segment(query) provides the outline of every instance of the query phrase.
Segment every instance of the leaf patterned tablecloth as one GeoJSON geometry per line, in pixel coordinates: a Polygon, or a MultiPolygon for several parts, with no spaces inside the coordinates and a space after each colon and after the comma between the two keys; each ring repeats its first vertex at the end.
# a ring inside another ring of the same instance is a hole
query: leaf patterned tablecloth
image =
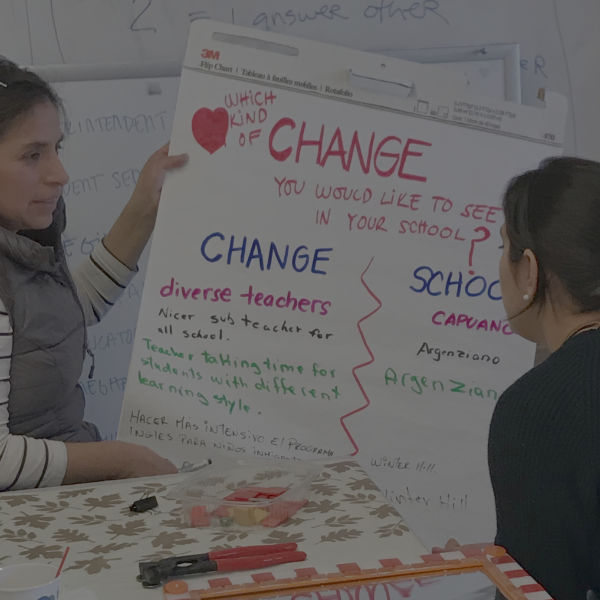
{"type": "MultiPolygon", "coordinates": [[[[182,523],[180,502],[166,497],[168,490],[179,481],[176,476],[104,482],[0,494],[0,565],[29,561],[59,563],[66,546],[71,547],[63,573],[63,582],[70,589],[84,587],[102,594],[119,593],[116,597],[141,598],[161,597],[160,590],[146,590],[135,580],[139,561],[155,560],[169,556],[191,554],[232,546],[294,542],[309,555],[305,562],[282,565],[270,569],[277,578],[294,576],[297,568],[313,567],[320,573],[336,572],[340,563],[356,563],[362,568],[379,568],[379,559],[397,558],[406,563],[417,561],[426,550],[358,464],[351,460],[323,463],[320,475],[311,483],[307,505],[279,527],[191,528],[182,523]],[[130,511],[129,507],[134,500],[153,495],[158,499],[158,508],[141,514],[130,511]]],[[[251,573],[227,573],[232,583],[250,581],[251,573]]],[[[196,579],[197,587],[205,587],[211,575],[196,579]]]]}

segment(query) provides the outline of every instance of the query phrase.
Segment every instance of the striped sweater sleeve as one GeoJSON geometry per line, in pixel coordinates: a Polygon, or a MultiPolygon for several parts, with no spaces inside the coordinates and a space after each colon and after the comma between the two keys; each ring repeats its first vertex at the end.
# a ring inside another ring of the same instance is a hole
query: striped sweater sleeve
{"type": "Polygon", "coordinates": [[[138,270],[131,270],[116,259],[101,243],[96,245],[88,260],[84,260],[74,272],[73,277],[83,309],[87,326],[98,323],[118,299],[127,286],[136,274],[138,270]]]}
{"type": "MultiPolygon", "coordinates": [[[[11,434],[9,430],[9,414],[8,401],[10,389],[10,369],[12,350],[12,330],[9,317],[4,305],[0,299],[0,491],[60,485],[65,475],[67,464],[66,446],[63,442],[11,434]]],[[[88,325],[97,323],[106,313],[115,302],[137,272],[129,269],[114,257],[110,253],[102,244],[98,244],[88,259],[84,260],[73,276],[88,325]]]]}
{"type": "Polygon", "coordinates": [[[4,305],[0,299],[0,491],[60,485],[64,477],[67,463],[66,449],[64,443],[50,440],[37,439],[19,435],[12,435],[9,431],[9,418],[8,399],[10,388],[10,365],[12,349],[12,331],[9,318],[4,305]]]}

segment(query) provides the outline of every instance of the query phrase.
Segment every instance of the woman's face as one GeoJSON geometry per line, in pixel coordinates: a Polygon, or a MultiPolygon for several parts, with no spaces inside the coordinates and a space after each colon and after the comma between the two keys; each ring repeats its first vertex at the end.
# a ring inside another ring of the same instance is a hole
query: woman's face
{"type": "Polygon", "coordinates": [[[38,103],[28,112],[19,117],[9,128],[0,139],[0,225],[11,231],[17,231],[25,229],[44,229],[52,223],[53,214],[62,191],[62,187],[67,183],[68,178],[58,154],[63,135],[61,130],[58,110],[50,101],[38,103]]]}

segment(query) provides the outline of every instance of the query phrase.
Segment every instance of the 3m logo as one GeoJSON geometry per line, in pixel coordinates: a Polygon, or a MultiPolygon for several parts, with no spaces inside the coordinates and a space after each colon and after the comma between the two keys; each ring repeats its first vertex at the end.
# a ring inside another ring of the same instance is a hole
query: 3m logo
{"type": "Polygon", "coordinates": [[[219,60],[220,58],[220,53],[221,52],[208,49],[203,49],[201,53],[201,57],[204,59],[215,60],[219,60]]]}

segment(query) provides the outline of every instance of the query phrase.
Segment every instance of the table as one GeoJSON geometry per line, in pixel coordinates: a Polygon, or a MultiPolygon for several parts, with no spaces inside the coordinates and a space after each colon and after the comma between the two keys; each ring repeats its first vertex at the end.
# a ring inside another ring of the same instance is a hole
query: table
{"type": "MultiPolygon", "coordinates": [[[[70,550],[62,575],[64,598],[81,600],[107,598],[147,599],[162,598],[162,589],[145,589],[136,580],[139,561],[155,560],[169,556],[192,554],[233,546],[294,542],[309,556],[305,562],[280,565],[269,569],[277,578],[294,577],[297,569],[314,568],[321,573],[337,572],[339,564],[355,563],[361,568],[381,568],[380,560],[397,558],[404,563],[418,562],[427,550],[381,493],[359,464],[352,460],[333,460],[322,464],[321,474],[311,483],[307,504],[285,523],[275,528],[256,527],[231,529],[191,528],[183,525],[178,501],[166,497],[168,491],[184,477],[178,475],[83,484],[0,494],[0,564],[34,561],[58,564],[67,545],[70,550]],[[156,495],[159,508],[140,514],[129,511],[130,503],[148,495],[156,495]]],[[[225,574],[212,574],[186,579],[191,588],[206,588],[211,579],[222,578],[225,574]]],[[[252,582],[257,572],[226,573],[231,583],[252,582]]]]}

